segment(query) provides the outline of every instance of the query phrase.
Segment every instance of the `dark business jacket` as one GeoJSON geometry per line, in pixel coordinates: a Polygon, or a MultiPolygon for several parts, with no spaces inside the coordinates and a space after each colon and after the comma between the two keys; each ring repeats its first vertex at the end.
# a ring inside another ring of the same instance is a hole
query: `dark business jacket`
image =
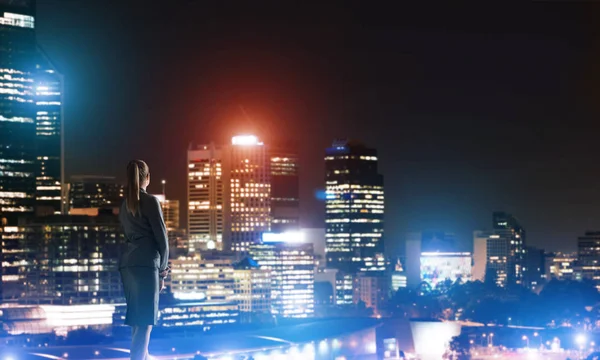
{"type": "Polygon", "coordinates": [[[157,198],[149,194],[145,190],[140,190],[140,205],[138,214],[132,215],[127,209],[125,199],[121,207],[119,217],[124,230],[126,241],[126,248],[120,260],[119,268],[128,267],[151,267],[158,268],[160,273],[167,268],[169,255],[167,233],[160,204],[157,198]]]}

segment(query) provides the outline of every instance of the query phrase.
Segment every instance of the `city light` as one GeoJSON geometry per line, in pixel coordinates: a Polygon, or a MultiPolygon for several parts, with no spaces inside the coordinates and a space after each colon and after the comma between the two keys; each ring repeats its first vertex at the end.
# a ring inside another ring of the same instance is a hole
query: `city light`
{"type": "Polygon", "coordinates": [[[575,340],[578,345],[583,346],[586,342],[586,336],[583,334],[578,334],[577,336],[576,334],[575,340]]]}
{"type": "Polygon", "coordinates": [[[280,242],[285,243],[304,243],[306,239],[305,238],[305,233],[300,231],[289,231],[291,232],[277,233],[262,233],[262,241],[265,243],[276,243],[280,242]]]}
{"type": "Polygon", "coordinates": [[[263,145],[259,141],[257,136],[251,135],[240,135],[232,137],[232,145],[242,146],[259,145],[263,145]]]}

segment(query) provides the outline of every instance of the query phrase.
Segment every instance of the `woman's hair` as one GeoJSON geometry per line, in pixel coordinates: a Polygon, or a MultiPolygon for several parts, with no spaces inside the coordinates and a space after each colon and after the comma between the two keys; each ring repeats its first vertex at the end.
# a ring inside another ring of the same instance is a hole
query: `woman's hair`
{"type": "Polygon", "coordinates": [[[126,208],[134,217],[138,212],[140,199],[139,195],[140,189],[140,184],[145,181],[149,173],[149,167],[143,160],[131,160],[127,166],[127,179],[126,202],[126,208]]]}

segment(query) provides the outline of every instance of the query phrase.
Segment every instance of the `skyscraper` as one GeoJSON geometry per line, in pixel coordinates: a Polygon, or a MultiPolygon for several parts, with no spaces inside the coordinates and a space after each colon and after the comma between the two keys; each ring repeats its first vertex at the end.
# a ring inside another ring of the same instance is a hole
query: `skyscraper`
{"type": "MultiPolygon", "coordinates": [[[[495,234],[499,236],[505,244],[508,253],[507,266],[508,264],[507,275],[510,284],[523,284],[523,270],[525,263],[525,231],[520,224],[517,219],[510,214],[503,212],[493,212],[493,226],[495,234]]],[[[492,250],[488,245],[488,253],[492,250]]]]}
{"type": "Polygon", "coordinates": [[[50,214],[55,214],[68,211],[66,199],[63,187],[64,181],[64,169],[62,149],[62,124],[63,82],[62,77],[52,65],[44,53],[40,51],[39,61],[36,65],[35,79],[36,137],[37,158],[36,187],[36,212],[41,215],[50,214]]]}
{"type": "Polygon", "coordinates": [[[35,114],[35,93],[34,89],[35,79],[36,43],[34,26],[35,22],[35,2],[26,0],[18,1],[0,0],[0,70],[0,217],[6,218],[10,223],[15,224],[19,215],[34,212],[36,180],[36,160],[35,137],[36,133],[35,114]]]}
{"type": "Polygon", "coordinates": [[[268,152],[270,163],[271,177],[271,202],[272,224],[272,231],[277,232],[299,230],[299,170],[299,161],[297,153],[291,145],[268,145],[268,152]]]}
{"type": "Polygon", "coordinates": [[[259,242],[262,233],[271,230],[271,205],[270,161],[265,145],[252,135],[233,136],[230,146],[217,147],[213,144],[200,146],[188,151],[188,222],[191,251],[213,249],[246,252],[249,245],[259,242]]]}
{"type": "Polygon", "coordinates": [[[223,250],[224,190],[223,182],[222,161],[224,150],[214,144],[200,146],[196,149],[190,148],[188,152],[188,225],[189,247],[190,251],[213,249],[223,250]]]}
{"type": "Polygon", "coordinates": [[[272,314],[277,316],[284,317],[304,318],[314,316],[314,253],[312,244],[304,241],[302,233],[289,233],[265,233],[261,244],[251,245],[249,251],[251,257],[257,262],[261,269],[270,271],[271,279],[272,314]]]}
{"type": "Polygon", "coordinates": [[[385,269],[383,230],[384,232],[384,199],[383,176],[378,173],[377,162],[377,151],[357,142],[337,141],[326,152],[325,162],[326,166],[326,246],[328,267],[336,268],[342,272],[353,274],[361,272],[383,273],[385,269]]]}
{"type": "Polygon", "coordinates": [[[224,159],[224,196],[225,200],[224,213],[226,226],[224,230],[225,248],[240,252],[247,252],[250,245],[259,243],[264,232],[271,231],[271,195],[270,160],[265,146],[256,136],[250,135],[234,136],[224,159]]]}
{"type": "Polygon", "coordinates": [[[510,214],[503,212],[493,212],[493,231],[478,231],[474,232],[475,255],[474,273],[476,280],[484,276],[485,281],[495,282],[498,286],[519,285],[523,284],[525,267],[526,243],[525,241],[526,235],[525,231],[516,218],[510,214]],[[485,271],[482,275],[482,262],[485,257],[485,271]]]}

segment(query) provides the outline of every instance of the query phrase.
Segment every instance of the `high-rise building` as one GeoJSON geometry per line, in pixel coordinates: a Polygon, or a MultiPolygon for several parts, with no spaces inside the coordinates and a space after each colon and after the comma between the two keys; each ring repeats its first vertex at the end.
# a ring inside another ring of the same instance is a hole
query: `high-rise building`
{"type": "Polygon", "coordinates": [[[314,258],[312,244],[305,242],[301,232],[288,233],[264,233],[262,244],[257,244],[250,246],[249,255],[259,264],[260,268],[270,271],[271,280],[272,313],[276,316],[285,317],[304,318],[314,316],[314,258]]]}
{"type": "Polygon", "coordinates": [[[211,144],[200,146],[196,149],[189,148],[188,154],[188,222],[189,250],[193,252],[199,250],[214,249],[223,250],[224,209],[224,193],[222,161],[224,150],[211,144]]]}
{"type": "Polygon", "coordinates": [[[596,288],[600,291],[600,232],[596,231],[592,232],[586,232],[584,236],[579,237],[577,242],[578,246],[578,266],[580,269],[582,278],[591,280],[596,284],[596,288]]]}
{"type": "Polygon", "coordinates": [[[116,216],[102,214],[95,217],[58,215],[24,221],[17,226],[4,226],[2,233],[3,264],[2,268],[3,294],[3,301],[30,304],[72,305],[79,304],[100,304],[122,302],[121,278],[118,272],[118,262],[121,246],[124,241],[120,224],[116,216]]]}
{"type": "Polygon", "coordinates": [[[35,91],[37,167],[36,178],[36,213],[42,215],[66,213],[67,209],[63,186],[64,182],[63,145],[62,133],[63,119],[63,81],[62,76],[58,73],[44,53],[40,51],[39,61],[36,66],[35,91]]]}
{"type": "Polygon", "coordinates": [[[510,214],[503,212],[493,212],[493,225],[494,233],[499,236],[505,243],[508,253],[507,266],[508,264],[507,275],[509,283],[519,285],[523,283],[523,272],[525,256],[526,235],[525,231],[516,218],[510,214]]]}
{"type": "Polygon", "coordinates": [[[272,224],[272,232],[294,231],[299,230],[300,223],[299,192],[299,161],[297,153],[291,146],[268,146],[268,153],[270,164],[271,202],[272,224]]]}
{"type": "Polygon", "coordinates": [[[523,274],[523,285],[534,291],[541,289],[545,282],[545,251],[531,246],[526,246],[525,248],[523,274]]]}
{"type": "MultiPolygon", "coordinates": [[[[344,277],[353,276],[363,272],[368,272],[373,276],[385,274],[384,241],[383,237],[384,225],[384,199],[383,176],[378,173],[377,162],[378,164],[377,151],[357,142],[347,141],[336,141],[326,152],[325,162],[326,172],[326,235],[327,266],[340,270],[339,274],[342,288],[346,288],[344,277]]],[[[350,303],[346,300],[351,299],[351,294],[342,294],[338,292],[338,304],[350,303]]]]}
{"type": "Polygon", "coordinates": [[[517,285],[522,285],[524,280],[525,258],[526,252],[525,231],[516,218],[510,214],[503,212],[493,212],[493,231],[476,231],[474,234],[475,258],[475,278],[481,277],[481,265],[482,257],[484,254],[486,259],[485,266],[485,281],[494,281],[498,286],[517,285]]]}
{"type": "Polygon", "coordinates": [[[18,1],[1,0],[0,5],[0,72],[0,218],[5,218],[10,224],[15,225],[20,214],[34,213],[36,178],[36,147],[35,82],[35,66],[37,55],[35,32],[35,1],[18,1]]]}
{"type": "Polygon", "coordinates": [[[104,208],[119,208],[124,198],[124,189],[123,184],[117,182],[114,177],[102,176],[73,176],[69,185],[69,203],[71,212],[75,209],[86,209],[93,208],[97,209],[104,208]]]}
{"type": "Polygon", "coordinates": [[[262,234],[271,230],[271,204],[270,160],[265,146],[256,136],[245,135],[232,137],[232,144],[228,147],[229,152],[224,160],[224,165],[225,203],[225,221],[227,225],[224,230],[224,239],[226,248],[239,252],[247,252],[250,245],[256,244],[260,242],[262,234]]]}
{"type": "Polygon", "coordinates": [[[230,145],[218,148],[213,145],[202,146],[188,151],[188,192],[190,248],[197,250],[213,249],[246,252],[249,246],[259,242],[262,233],[270,231],[271,225],[271,204],[270,161],[265,145],[252,135],[234,136],[230,145]]]}

